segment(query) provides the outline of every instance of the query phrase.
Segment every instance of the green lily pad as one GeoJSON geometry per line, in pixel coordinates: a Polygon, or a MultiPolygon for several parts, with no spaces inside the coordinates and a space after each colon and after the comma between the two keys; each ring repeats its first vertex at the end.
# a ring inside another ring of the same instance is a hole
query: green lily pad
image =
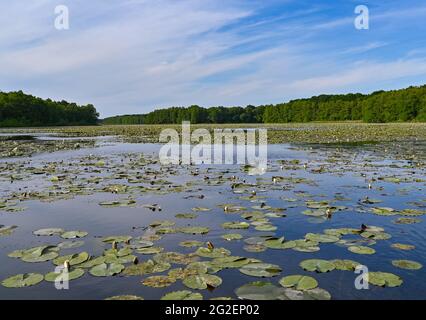
{"type": "Polygon", "coordinates": [[[195,293],[188,290],[183,290],[179,291],[176,291],[165,294],[161,299],[162,300],[203,300],[203,296],[199,293],[195,293]]]}
{"type": "Polygon", "coordinates": [[[8,278],[2,281],[2,285],[5,287],[10,288],[19,288],[31,286],[35,285],[43,281],[43,275],[35,273],[27,273],[25,274],[19,274],[8,278]]]}
{"type": "Polygon", "coordinates": [[[418,270],[422,268],[423,267],[422,264],[419,263],[415,261],[407,260],[393,260],[392,263],[394,266],[402,269],[413,270],[418,270]]]}
{"type": "Polygon", "coordinates": [[[123,270],[122,274],[128,276],[137,276],[155,273],[160,273],[170,269],[171,265],[169,263],[161,262],[163,263],[158,263],[152,260],[148,260],[148,261],[143,262],[136,265],[132,265],[128,266],[123,270]]]}
{"type": "Polygon", "coordinates": [[[187,213],[185,214],[176,214],[175,217],[179,219],[194,219],[198,217],[197,214],[187,213]]]}
{"type": "Polygon", "coordinates": [[[349,249],[348,250],[354,253],[359,254],[366,254],[370,255],[375,253],[376,251],[372,248],[364,246],[351,246],[347,248],[349,249]]]}
{"type": "Polygon", "coordinates": [[[386,240],[391,238],[391,235],[387,233],[383,232],[374,232],[366,231],[359,234],[364,238],[366,238],[376,240],[386,240]]]}
{"type": "Polygon", "coordinates": [[[282,270],[278,265],[263,263],[255,262],[257,263],[250,263],[245,265],[239,269],[240,272],[247,275],[251,276],[260,277],[273,277],[278,275],[282,270]]]}
{"type": "Polygon", "coordinates": [[[33,232],[34,235],[39,236],[47,236],[60,235],[65,232],[62,228],[46,228],[44,229],[40,229],[33,232]]]}
{"type": "Polygon", "coordinates": [[[178,229],[181,232],[187,234],[206,234],[208,233],[210,229],[206,227],[182,227],[178,229]]]}
{"type": "Polygon", "coordinates": [[[285,289],[281,287],[276,286],[269,282],[258,281],[252,282],[244,285],[235,290],[235,294],[241,299],[250,300],[288,300],[288,298],[285,294],[285,289]]]}
{"type": "Polygon", "coordinates": [[[90,274],[94,276],[101,277],[113,276],[117,274],[121,273],[124,268],[125,267],[121,264],[115,263],[108,264],[104,263],[97,265],[90,269],[90,274]]]}
{"type": "Polygon", "coordinates": [[[349,271],[354,271],[358,265],[360,265],[361,264],[355,261],[346,259],[343,260],[337,259],[329,261],[332,263],[333,263],[336,269],[336,270],[349,271]]]}
{"type": "Polygon", "coordinates": [[[294,288],[297,290],[303,291],[316,288],[318,286],[318,282],[313,278],[308,276],[298,275],[290,275],[292,276],[287,276],[281,279],[279,282],[283,287],[290,288],[294,288]]]}
{"type": "Polygon", "coordinates": [[[222,224],[222,227],[225,229],[248,229],[250,225],[246,222],[240,222],[236,221],[238,222],[226,222],[222,224]]]}
{"type": "Polygon", "coordinates": [[[215,288],[221,285],[222,281],[223,280],[219,277],[214,275],[206,274],[201,274],[197,275],[193,275],[188,277],[183,280],[183,284],[188,287],[192,289],[201,289],[199,290],[210,288],[215,288]]]}
{"type": "Polygon", "coordinates": [[[167,262],[165,263],[181,264],[186,265],[196,261],[199,259],[197,255],[193,254],[185,254],[174,252],[166,252],[164,253],[160,253],[155,255],[153,258],[157,263],[162,263],[167,262]]]}
{"type": "Polygon", "coordinates": [[[309,259],[301,262],[300,265],[304,270],[321,273],[329,272],[335,269],[335,265],[331,262],[326,260],[316,259],[309,259]]]}
{"type": "Polygon", "coordinates": [[[88,253],[86,252],[81,252],[81,253],[63,256],[58,257],[53,260],[53,263],[56,265],[63,265],[66,260],[68,260],[71,266],[80,264],[87,261],[90,257],[88,253]]]}
{"type": "Polygon", "coordinates": [[[65,239],[69,239],[82,238],[88,235],[88,233],[84,231],[68,231],[61,234],[61,237],[65,239]]]}
{"type": "Polygon", "coordinates": [[[11,235],[13,232],[17,227],[18,226],[10,226],[0,225],[0,236],[2,236],[11,235]]]}
{"type": "MultiPolygon", "coordinates": [[[[67,278],[69,281],[77,279],[83,276],[85,272],[83,269],[78,268],[76,269],[71,269],[68,273],[67,278]]],[[[55,282],[58,277],[64,274],[63,271],[62,272],[56,273],[55,272],[51,272],[45,275],[44,279],[49,282],[55,282]]]]}
{"type": "Polygon", "coordinates": [[[211,249],[203,247],[201,247],[196,250],[195,254],[202,257],[211,258],[219,258],[228,256],[232,253],[230,251],[224,248],[215,248],[211,249]]]}
{"type": "Polygon", "coordinates": [[[369,283],[377,286],[386,287],[396,287],[400,286],[403,282],[403,280],[398,276],[394,274],[385,272],[369,272],[368,275],[368,281],[369,283]]]}
{"type": "Polygon", "coordinates": [[[239,240],[243,238],[244,237],[240,234],[234,233],[230,233],[232,234],[226,234],[221,236],[221,238],[222,238],[228,241],[237,240],[239,240]]]}
{"type": "Polygon", "coordinates": [[[21,251],[21,255],[20,257],[22,261],[34,263],[41,262],[43,262],[51,260],[57,257],[58,256],[58,252],[56,251],[60,250],[55,246],[39,246],[41,247],[37,247],[26,250],[21,251]]]}
{"type": "Polygon", "coordinates": [[[391,245],[392,248],[402,250],[411,250],[415,249],[415,246],[413,245],[403,244],[399,243],[395,243],[391,245]]]}
{"type": "Polygon", "coordinates": [[[176,279],[173,278],[168,276],[151,276],[142,281],[142,283],[143,285],[156,288],[160,288],[167,287],[171,285],[176,282],[176,279]]]}
{"type": "Polygon", "coordinates": [[[187,240],[189,241],[183,241],[179,243],[180,246],[185,247],[200,247],[204,245],[204,242],[192,240],[187,240]]]}
{"type": "Polygon", "coordinates": [[[119,243],[128,242],[133,238],[130,236],[123,235],[125,236],[114,236],[104,237],[102,240],[102,242],[108,243],[112,243],[114,242],[119,243]]]}
{"type": "Polygon", "coordinates": [[[80,247],[84,245],[84,241],[65,241],[60,243],[56,246],[60,249],[72,249],[80,247]]]}
{"type": "Polygon", "coordinates": [[[319,234],[309,233],[305,235],[305,239],[306,239],[320,243],[332,243],[336,242],[340,240],[340,237],[334,235],[324,234],[319,234]]]}

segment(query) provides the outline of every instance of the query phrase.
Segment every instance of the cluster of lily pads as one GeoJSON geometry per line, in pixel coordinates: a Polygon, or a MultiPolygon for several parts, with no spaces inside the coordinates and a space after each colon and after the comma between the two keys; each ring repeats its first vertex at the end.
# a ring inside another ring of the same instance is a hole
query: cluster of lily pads
{"type": "MultiPolygon", "coordinates": [[[[414,245],[406,243],[391,243],[392,236],[388,228],[361,223],[373,214],[382,219],[391,216],[395,224],[400,225],[422,223],[421,217],[426,213],[426,199],[419,199],[406,204],[406,208],[396,209],[380,205],[384,196],[377,200],[369,193],[384,193],[386,184],[402,186],[414,183],[420,188],[426,182],[421,174],[425,168],[415,156],[406,157],[412,162],[401,168],[415,171],[409,175],[403,170],[390,174],[373,163],[382,157],[374,152],[367,155],[361,172],[358,164],[339,158],[345,151],[333,148],[318,156],[312,149],[315,161],[284,159],[273,162],[268,169],[272,174],[256,178],[247,178],[247,167],[229,169],[199,168],[195,166],[160,166],[156,157],[131,153],[108,156],[86,156],[76,159],[45,162],[36,166],[28,162],[1,163],[0,182],[12,191],[1,196],[0,211],[6,214],[24,211],[26,202],[33,200],[47,202],[59,200],[71,200],[78,196],[102,195],[109,199],[95,203],[101,211],[126,208],[153,218],[143,229],[143,234],[102,236],[103,253],[99,255],[84,251],[64,255],[63,249],[79,249],[90,234],[81,230],[66,230],[62,228],[47,228],[34,231],[33,235],[44,239],[60,239],[60,243],[42,245],[10,252],[8,256],[26,263],[51,262],[45,273],[28,273],[9,276],[0,283],[6,288],[19,288],[37,285],[43,281],[52,282],[61,274],[51,271],[57,266],[63,266],[68,272],[70,281],[88,277],[134,277],[144,288],[167,288],[178,282],[183,290],[168,292],[161,297],[166,300],[203,300],[205,290],[214,290],[222,285],[222,275],[228,269],[235,269],[243,277],[253,277],[252,281],[235,289],[233,293],[216,299],[275,299],[284,300],[331,299],[331,294],[320,286],[320,278],[314,278],[319,273],[346,271],[353,272],[366,256],[375,256],[378,242],[386,243],[391,248],[402,252],[416,249],[414,245]],[[351,170],[366,182],[360,186],[360,196],[355,200],[347,198],[345,194],[336,192],[331,200],[319,192],[310,195],[307,188],[320,190],[321,180],[314,177],[325,173],[340,175],[351,170]],[[283,235],[282,224],[290,223],[295,215],[306,223],[323,223],[327,225],[322,231],[308,232],[291,239],[283,235]],[[158,203],[147,203],[143,198],[147,195],[161,197],[172,193],[179,195],[188,206],[187,212],[171,212],[158,203]],[[299,264],[299,271],[284,275],[285,267],[274,262],[273,256],[282,250],[308,255],[299,264]],[[339,246],[355,259],[311,259],[310,254],[324,251],[332,245],[339,246]],[[198,203],[216,191],[215,186],[226,192],[226,203],[202,206],[198,203]],[[333,221],[348,214],[359,214],[360,224],[334,228],[333,221]],[[167,237],[177,238],[185,253],[170,251],[156,242],[167,237]],[[35,181],[39,182],[36,189],[14,187],[15,184],[35,181]],[[271,258],[266,261],[256,258],[256,253],[268,251],[271,258]],[[243,251],[233,254],[226,244],[240,245],[243,251]],[[206,215],[212,220],[212,225],[204,226],[197,222],[206,215]],[[296,175],[301,171],[307,174],[302,177],[296,175]],[[213,228],[217,237],[211,236],[213,228]],[[215,224],[216,216],[220,222],[215,224]]],[[[401,275],[372,269],[369,274],[369,284],[381,287],[398,287],[404,283],[401,275]]],[[[394,269],[418,270],[422,268],[421,262],[402,259],[396,259],[385,262],[394,269]]],[[[18,225],[0,225],[0,236],[12,236],[18,225]]],[[[108,299],[144,299],[135,295],[117,295],[108,299]]],[[[411,192],[402,188],[399,192],[411,192]]]]}

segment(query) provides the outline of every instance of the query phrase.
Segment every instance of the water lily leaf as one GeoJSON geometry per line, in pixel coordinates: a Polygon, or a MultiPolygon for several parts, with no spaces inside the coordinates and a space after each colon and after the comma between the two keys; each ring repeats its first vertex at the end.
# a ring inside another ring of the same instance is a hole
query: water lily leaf
{"type": "Polygon", "coordinates": [[[248,229],[250,225],[246,222],[241,222],[235,221],[237,222],[226,222],[222,224],[222,227],[225,229],[248,229]]]}
{"type": "Polygon", "coordinates": [[[393,223],[398,224],[414,224],[419,223],[423,220],[419,219],[413,218],[399,218],[395,220],[394,219],[393,223]]]}
{"type": "Polygon", "coordinates": [[[255,230],[260,231],[268,232],[269,231],[273,231],[277,230],[277,227],[271,224],[267,223],[263,224],[260,224],[255,227],[255,230]]]}
{"type": "Polygon", "coordinates": [[[293,288],[300,291],[303,291],[316,288],[318,286],[318,282],[313,278],[308,276],[298,275],[290,275],[292,276],[287,276],[282,278],[279,282],[283,287],[289,288],[293,288]]]}
{"type": "Polygon", "coordinates": [[[130,295],[121,295],[117,296],[113,296],[105,299],[106,300],[144,300],[144,298],[140,296],[130,295]]]}
{"type": "Polygon", "coordinates": [[[62,228],[46,228],[44,229],[40,229],[33,232],[34,235],[39,236],[46,236],[59,235],[66,231],[64,231],[62,228]]]}
{"type": "Polygon", "coordinates": [[[84,241],[65,241],[60,243],[56,246],[60,249],[72,249],[80,247],[84,245],[84,241]]]}
{"type": "Polygon", "coordinates": [[[276,286],[269,282],[255,281],[257,282],[252,282],[244,285],[235,290],[235,294],[241,299],[250,300],[288,300],[288,298],[285,294],[286,289],[276,286]]]}
{"type": "Polygon", "coordinates": [[[182,227],[178,229],[180,232],[188,234],[206,234],[208,233],[210,229],[207,227],[182,227]]]}
{"type": "Polygon", "coordinates": [[[362,265],[361,264],[355,261],[346,259],[343,260],[337,259],[329,261],[334,264],[334,265],[337,270],[348,271],[354,271],[358,265],[362,265]]]}
{"type": "Polygon", "coordinates": [[[388,287],[395,287],[400,286],[403,282],[403,280],[398,276],[394,274],[385,272],[369,272],[368,275],[368,281],[369,283],[377,286],[388,287]]]}
{"type": "Polygon", "coordinates": [[[19,274],[8,278],[2,281],[2,285],[5,287],[10,288],[19,288],[31,286],[35,285],[39,283],[44,279],[43,275],[35,273],[28,273],[24,274],[19,274]]]}
{"type": "Polygon", "coordinates": [[[229,257],[216,258],[211,261],[210,264],[213,268],[227,269],[228,268],[240,268],[245,265],[251,262],[255,259],[249,259],[244,257],[236,256],[227,256],[229,257]]]}
{"type": "Polygon", "coordinates": [[[196,207],[191,209],[193,210],[191,211],[200,212],[206,212],[211,211],[211,209],[202,207],[196,207]]]}
{"type": "Polygon", "coordinates": [[[176,214],[175,217],[179,219],[194,219],[198,217],[197,214],[187,213],[185,214],[176,214]]]}
{"type": "Polygon", "coordinates": [[[273,277],[278,275],[282,270],[278,265],[271,264],[265,263],[249,263],[240,268],[239,271],[244,274],[257,277],[273,277]]]}
{"type": "Polygon", "coordinates": [[[53,260],[53,263],[58,266],[64,264],[64,262],[68,260],[71,266],[80,264],[87,261],[90,257],[88,253],[86,252],[81,252],[81,253],[63,256],[58,257],[53,260]]]}
{"type": "Polygon", "coordinates": [[[376,251],[372,248],[364,246],[351,246],[347,248],[349,249],[348,250],[354,253],[359,254],[366,254],[370,255],[375,253],[376,251]]]}
{"type": "Polygon", "coordinates": [[[399,213],[392,208],[384,207],[374,207],[376,208],[372,208],[371,211],[372,212],[377,215],[389,216],[396,215],[399,213]]]}
{"type": "Polygon", "coordinates": [[[422,268],[423,267],[422,264],[414,261],[408,260],[393,260],[392,263],[394,266],[402,269],[413,270],[418,270],[422,268]]]}
{"type": "Polygon", "coordinates": [[[312,240],[310,241],[315,241],[319,243],[332,243],[336,242],[340,240],[340,237],[334,235],[324,234],[319,234],[309,233],[305,235],[305,239],[312,240]]]}
{"type": "Polygon", "coordinates": [[[240,234],[234,233],[230,233],[232,234],[226,234],[221,236],[221,238],[222,238],[228,241],[237,240],[239,240],[243,238],[244,237],[240,234]]]}
{"type": "Polygon", "coordinates": [[[102,242],[109,243],[114,243],[112,242],[121,243],[125,242],[124,243],[128,242],[133,238],[130,236],[125,235],[123,236],[111,236],[102,238],[102,242]]]}
{"type": "Polygon", "coordinates": [[[219,258],[228,256],[232,253],[230,251],[224,248],[215,248],[211,249],[203,247],[201,247],[196,250],[195,254],[202,257],[211,258],[219,258]]]}
{"type": "Polygon", "coordinates": [[[99,265],[105,262],[105,257],[103,256],[99,256],[101,257],[92,258],[94,257],[88,259],[87,261],[82,263],[78,265],[78,268],[91,268],[95,266],[99,265]]]}
{"type": "Polygon", "coordinates": [[[158,273],[166,271],[170,269],[171,265],[169,263],[161,262],[163,263],[158,263],[152,260],[148,260],[148,261],[140,263],[136,265],[132,265],[128,266],[123,270],[122,274],[128,276],[137,276],[155,273],[158,273]]]}
{"type": "Polygon", "coordinates": [[[335,269],[335,265],[331,262],[326,260],[316,259],[309,259],[301,262],[300,265],[304,270],[321,273],[329,272],[335,269]]]}
{"type": "Polygon", "coordinates": [[[173,278],[168,276],[151,276],[142,281],[142,283],[143,285],[156,288],[160,288],[167,287],[171,285],[177,281],[173,278]]]}
{"type": "Polygon", "coordinates": [[[179,291],[176,291],[165,294],[161,299],[162,300],[203,300],[203,296],[199,293],[195,293],[188,290],[183,290],[179,291]]]}
{"type": "Polygon", "coordinates": [[[413,245],[403,244],[399,243],[395,243],[390,246],[393,248],[403,250],[411,250],[415,249],[415,246],[413,245]]]}
{"type": "Polygon", "coordinates": [[[244,245],[243,249],[248,252],[262,252],[266,250],[267,248],[267,247],[261,244],[250,244],[245,246],[244,245]]]}
{"type": "Polygon", "coordinates": [[[98,265],[97,265],[90,269],[90,274],[94,276],[101,277],[113,276],[120,273],[125,268],[122,264],[114,263],[109,264],[103,263],[98,265]]]}
{"type": "Polygon", "coordinates": [[[164,253],[160,253],[155,255],[153,258],[157,263],[164,263],[164,262],[176,264],[181,264],[186,265],[199,259],[197,255],[193,254],[185,254],[174,252],[166,252],[164,253]]]}
{"type": "Polygon", "coordinates": [[[55,246],[39,246],[41,247],[30,248],[32,249],[25,250],[22,252],[21,259],[22,261],[35,263],[38,262],[43,262],[54,259],[58,256],[58,252],[56,251],[60,250],[55,246]]]}
{"type": "Polygon", "coordinates": [[[152,247],[148,248],[139,248],[136,250],[138,253],[146,255],[153,254],[161,253],[164,249],[165,248],[159,247],[152,247]]]}
{"type": "Polygon", "coordinates": [[[198,275],[193,275],[188,277],[183,280],[183,284],[188,287],[192,289],[200,289],[200,290],[209,288],[215,288],[221,285],[222,281],[223,280],[219,277],[215,275],[205,274],[200,274],[198,275]]]}
{"type": "Polygon", "coordinates": [[[11,234],[13,233],[14,229],[18,228],[16,227],[18,226],[10,226],[0,225],[0,236],[12,235],[11,234]]]}
{"type": "Polygon", "coordinates": [[[61,234],[61,237],[65,239],[69,239],[82,238],[88,235],[88,233],[84,231],[68,231],[61,234]]]}
{"type": "Polygon", "coordinates": [[[204,245],[204,242],[198,241],[193,241],[189,240],[187,241],[183,241],[179,243],[180,246],[185,247],[199,247],[204,245]]]}
{"type": "Polygon", "coordinates": [[[364,238],[366,238],[376,240],[386,240],[391,238],[391,235],[387,233],[383,232],[374,232],[366,231],[359,234],[364,238]]]}
{"type": "Polygon", "coordinates": [[[83,276],[85,272],[83,269],[78,268],[76,269],[71,269],[65,276],[65,270],[62,271],[57,273],[55,272],[51,272],[45,275],[44,279],[49,282],[54,282],[59,278],[57,277],[62,277],[59,279],[66,279],[69,281],[77,279],[83,276]]]}

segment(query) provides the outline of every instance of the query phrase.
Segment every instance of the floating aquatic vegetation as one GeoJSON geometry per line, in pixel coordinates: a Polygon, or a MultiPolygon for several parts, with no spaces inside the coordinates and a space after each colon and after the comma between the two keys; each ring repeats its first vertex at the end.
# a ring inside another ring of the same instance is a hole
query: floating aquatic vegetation
{"type": "Polygon", "coordinates": [[[197,275],[192,275],[186,278],[182,281],[183,284],[189,288],[193,289],[197,289],[201,290],[209,288],[215,288],[221,285],[223,280],[219,277],[215,275],[205,274],[199,274],[197,275]]]}
{"type": "Polygon", "coordinates": [[[88,233],[84,231],[67,231],[61,234],[61,236],[62,238],[67,239],[71,239],[82,238],[88,235],[88,233]]]}
{"type": "Polygon", "coordinates": [[[22,250],[16,250],[8,254],[9,257],[20,258],[22,261],[35,263],[36,262],[44,262],[56,258],[58,255],[59,248],[55,246],[41,246],[22,250]]]}
{"type": "Polygon", "coordinates": [[[305,235],[305,239],[312,241],[314,241],[320,243],[331,243],[336,242],[340,240],[340,237],[334,235],[324,234],[319,234],[309,233],[305,235]]]}
{"type": "Polygon", "coordinates": [[[279,282],[283,287],[289,288],[293,288],[297,290],[303,291],[316,288],[318,286],[318,282],[313,278],[308,276],[298,275],[290,275],[292,276],[287,276],[281,279],[279,282]]]}
{"type": "Polygon", "coordinates": [[[43,275],[35,273],[28,273],[24,274],[19,274],[8,278],[2,281],[2,285],[5,287],[10,288],[19,288],[31,286],[35,285],[39,283],[44,279],[43,275]]]}
{"type": "Polygon", "coordinates": [[[97,277],[102,277],[113,276],[120,273],[125,267],[121,264],[117,263],[105,264],[107,263],[102,263],[93,267],[89,270],[90,274],[97,277]]]}
{"type": "Polygon", "coordinates": [[[126,266],[122,273],[122,274],[128,276],[137,276],[150,274],[155,273],[160,273],[168,270],[172,267],[169,263],[165,262],[158,262],[151,260],[150,260],[134,265],[126,266]]]}
{"type": "Polygon", "coordinates": [[[393,243],[395,244],[391,244],[391,247],[396,249],[403,250],[412,250],[416,248],[414,247],[416,246],[412,245],[397,243],[393,243]]]}
{"type": "Polygon", "coordinates": [[[161,299],[162,300],[203,300],[203,296],[199,293],[195,293],[188,290],[183,290],[179,291],[176,291],[165,294],[161,299]]]}
{"type": "Polygon", "coordinates": [[[245,265],[239,269],[240,272],[247,275],[258,277],[273,277],[278,275],[282,270],[278,265],[271,264],[267,263],[256,262],[254,263],[245,264],[245,265]]]}
{"type": "Polygon", "coordinates": [[[407,260],[393,260],[392,263],[393,266],[403,269],[412,270],[418,270],[422,268],[423,267],[422,264],[419,263],[415,261],[407,260]]]}
{"type": "Polygon", "coordinates": [[[160,288],[167,287],[171,285],[177,281],[173,278],[168,276],[150,276],[142,281],[142,283],[143,285],[155,288],[160,288]]]}
{"type": "Polygon", "coordinates": [[[130,236],[123,235],[125,236],[111,236],[102,238],[102,242],[109,243],[114,243],[112,242],[121,243],[126,243],[128,242],[133,238],[130,236]]]}
{"type": "Polygon", "coordinates": [[[222,224],[222,227],[225,229],[248,229],[250,225],[246,222],[240,222],[236,221],[234,222],[226,222],[222,224]]]}
{"type": "Polygon", "coordinates": [[[398,276],[394,274],[385,272],[368,272],[368,282],[373,285],[384,287],[396,287],[400,286],[403,282],[403,280],[398,276]]]}
{"type": "Polygon", "coordinates": [[[207,227],[197,227],[194,226],[190,227],[183,227],[176,229],[180,232],[187,234],[206,234],[208,233],[210,229],[207,227]]]}
{"type": "Polygon", "coordinates": [[[198,216],[199,215],[190,213],[186,213],[184,214],[176,214],[175,217],[179,219],[194,219],[198,217],[198,216]]]}
{"type": "Polygon", "coordinates": [[[72,266],[80,264],[87,261],[90,257],[88,253],[86,252],[81,252],[81,253],[63,256],[58,257],[53,260],[53,264],[58,265],[56,266],[63,265],[65,261],[68,261],[70,266],[72,266]]]}
{"type": "Polygon", "coordinates": [[[157,254],[153,257],[154,261],[158,263],[162,263],[181,264],[186,265],[192,262],[194,262],[198,260],[198,256],[195,254],[184,254],[176,252],[164,252],[166,253],[161,253],[157,254]]]}
{"type": "Polygon", "coordinates": [[[13,232],[17,227],[18,226],[10,226],[0,225],[0,236],[4,236],[11,235],[13,232]]]}
{"type": "Polygon", "coordinates": [[[398,224],[414,224],[419,223],[423,220],[420,219],[410,218],[399,218],[395,220],[393,220],[393,223],[398,224]]]}
{"type": "Polygon", "coordinates": [[[228,249],[222,248],[214,248],[210,249],[210,248],[201,247],[196,250],[195,254],[202,257],[209,258],[220,258],[225,257],[230,255],[231,253],[228,249]]]}
{"type": "Polygon", "coordinates": [[[70,281],[73,280],[77,279],[83,276],[85,272],[83,269],[77,268],[76,269],[72,269],[68,271],[63,270],[59,272],[51,272],[47,274],[44,276],[44,280],[50,282],[55,282],[58,278],[59,277],[65,274],[66,274],[67,278],[66,279],[70,281]]]}
{"type": "Polygon", "coordinates": [[[362,265],[361,264],[355,261],[347,259],[337,259],[333,260],[330,260],[331,263],[334,264],[336,270],[349,271],[354,271],[358,265],[362,265]]]}
{"type": "Polygon", "coordinates": [[[375,253],[376,251],[372,248],[364,246],[351,246],[347,248],[349,249],[348,250],[354,253],[359,254],[365,254],[370,255],[375,253]]]}
{"type": "Polygon", "coordinates": [[[186,240],[188,241],[183,241],[179,243],[180,246],[185,247],[200,247],[204,245],[204,242],[193,240],[186,240]]]}
{"type": "Polygon", "coordinates": [[[331,262],[326,260],[316,259],[309,259],[301,262],[300,265],[304,270],[320,273],[330,272],[336,268],[334,264],[331,262]]]}

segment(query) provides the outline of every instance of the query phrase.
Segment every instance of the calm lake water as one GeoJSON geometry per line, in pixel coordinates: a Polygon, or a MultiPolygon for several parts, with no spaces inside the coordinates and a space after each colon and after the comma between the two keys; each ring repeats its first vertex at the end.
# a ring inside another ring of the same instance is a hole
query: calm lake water
{"type": "MultiPolygon", "coordinates": [[[[154,246],[164,248],[164,252],[194,253],[198,247],[188,248],[179,245],[180,241],[195,240],[213,243],[216,248],[226,248],[232,255],[257,259],[280,266],[282,270],[276,277],[262,278],[245,275],[236,268],[221,270],[215,274],[222,279],[222,285],[210,290],[190,290],[179,280],[166,288],[151,288],[140,282],[152,275],[166,275],[169,270],[161,273],[138,276],[126,276],[94,277],[86,270],[84,276],[70,282],[70,290],[56,290],[53,283],[45,281],[31,287],[9,288],[0,285],[0,299],[102,299],[118,295],[135,295],[150,299],[159,299],[166,293],[179,290],[199,291],[204,298],[227,297],[238,299],[234,290],[252,281],[267,281],[279,286],[279,280],[284,276],[300,274],[315,277],[320,287],[328,291],[333,299],[426,299],[426,269],[408,270],[395,267],[391,261],[404,259],[426,264],[426,226],[422,214],[426,209],[425,159],[426,144],[345,146],[271,145],[268,149],[268,172],[261,176],[248,176],[240,165],[193,166],[161,167],[155,162],[160,146],[155,144],[129,144],[100,139],[96,148],[40,154],[27,158],[0,159],[0,201],[7,199],[12,212],[0,209],[0,225],[18,227],[9,235],[0,235],[0,280],[22,273],[36,273],[45,274],[54,270],[52,261],[29,263],[7,255],[14,250],[30,248],[46,244],[55,245],[65,240],[58,235],[48,236],[36,236],[32,233],[37,229],[58,227],[67,230],[80,230],[88,232],[81,247],[61,250],[60,256],[85,251],[96,257],[112,246],[101,241],[105,236],[128,235],[134,239],[157,231],[147,226],[158,220],[166,220],[176,223],[173,227],[198,226],[209,227],[209,233],[202,235],[185,234],[180,232],[162,235],[161,239],[154,241],[154,246]],[[245,239],[256,236],[272,235],[290,240],[303,239],[307,233],[323,233],[325,229],[348,228],[360,229],[362,224],[384,228],[390,239],[372,241],[355,234],[345,235],[337,243],[319,243],[317,252],[302,252],[291,249],[267,249],[262,252],[247,252],[245,239]],[[393,288],[370,285],[368,290],[357,290],[353,284],[358,275],[351,271],[334,270],[326,273],[304,271],[299,265],[305,259],[351,259],[368,267],[370,271],[390,272],[402,278],[403,284],[393,288]],[[272,231],[258,231],[254,220],[246,220],[240,215],[259,210],[264,222],[277,228],[272,231]],[[314,207],[323,200],[322,211],[326,207],[335,207],[330,218],[305,215],[310,200],[314,207]],[[100,206],[99,202],[126,199],[130,197],[136,202],[135,206],[111,207],[100,206]],[[375,250],[374,255],[357,254],[348,250],[350,240],[355,240],[354,244],[368,246],[375,250]],[[251,224],[248,229],[225,230],[221,224],[231,221],[245,221],[251,224]],[[394,215],[378,215],[371,211],[375,206],[395,209],[394,215]],[[240,233],[243,239],[227,241],[220,237],[229,233],[240,233]],[[113,194],[108,187],[113,185],[128,185],[129,189],[113,194]],[[395,242],[415,246],[413,250],[401,250],[391,247],[395,242]],[[180,213],[196,213],[195,219],[179,219],[174,216],[180,213]],[[417,210],[415,216],[405,216],[397,213],[405,209],[417,210]],[[417,219],[411,224],[396,223],[398,218],[417,219]],[[152,211],[142,206],[158,204],[162,210],[152,211]],[[245,207],[240,211],[226,212],[221,204],[231,208],[245,207]],[[365,203],[365,198],[381,201],[376,203],[365,203]],[[211,211],[193,211],[196,207],[207,208],[211,211]],[[243,183],[238,188],[231,188],[234,183],[243,183]],[[12,201],[24,197],[29,200],[12,201]]],[[[152,259],[154,255],[143,255],[134,251],[140,262],[152,259]]],[[[172,264],[171,269],[185,266],[172,264]]],[[[211,261],[200,256],[199,261],[211,261]]]]}

